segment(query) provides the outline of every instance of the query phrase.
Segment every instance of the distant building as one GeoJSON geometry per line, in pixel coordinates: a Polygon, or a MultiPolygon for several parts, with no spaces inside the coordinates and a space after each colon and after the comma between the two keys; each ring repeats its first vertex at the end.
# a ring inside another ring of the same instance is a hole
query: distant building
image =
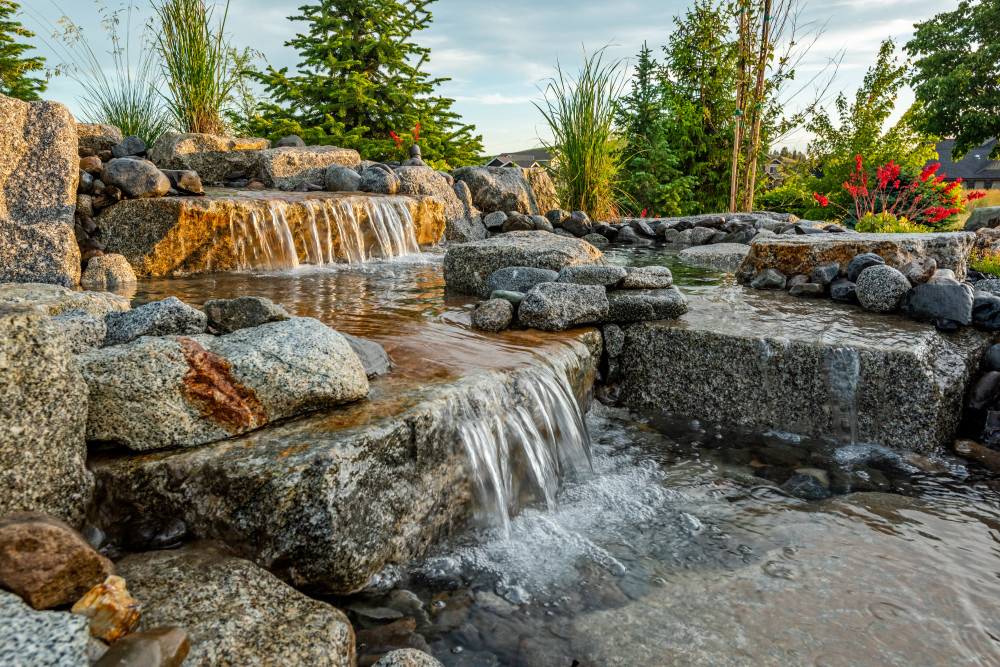
{"type": "Polygon", "coordinates": [[[949,139],[938,143],[935,148],[940,159],[931,161],[927,164],[940,163],[939,174],[945,174],[945,182],[953,182],[961,178],[965,187],[977,190],[992,189],[1000,189],[1000,160],[989,160],[989,154],[997,144],[998,139],[991,139],[979,146],[970,150],[968,154],[957,162],[953,161],[951,156],[954,140],[949,139]]]}
{"type": "Polygon", "coordinates": [[[513,166],[525,168],[536,168],[550,166],[552,160],[549,151],[539,148],[524,151],[502,154],[492,158],[485,166],[494,167],[498,167],[513,166]]]}
{"type": "Polygon", "coordinates": [[[788,175],[787,167],[788,168],[796,164],[796,160],[790,157],[785,157],[778,155],[768,155],[769,159],[763,166],[764,171],[769,180],[767,186],[769,190],[782,186],[788,175]]]}

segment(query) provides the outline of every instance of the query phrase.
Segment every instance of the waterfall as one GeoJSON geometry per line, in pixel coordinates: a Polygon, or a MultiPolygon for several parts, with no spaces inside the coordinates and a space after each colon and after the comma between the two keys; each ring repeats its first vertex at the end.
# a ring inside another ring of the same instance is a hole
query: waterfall
{"type": "Polygon", "coordinates": [[[337,198],[299,201],[271,200],[256,202],[248,216],[231,214],[230,231],[236,269],[245,270],[261,269],[266,270],[296,268],[301,263],[324,265],[339,262],[358,265],[376,258],[389,258],[420,254],[414,223],[407,202],[388,198],[342,199],[337,198]]]}
{"type": "Polygon", "coordinates": [[[481,522],[497,526],[509,534],[512,514],[521,507],[534,502],[544,502],[549,509],[554,509],[561,478],[571,472],[590,471],[590,440],[582,409],[572,390],[568,373],[545,363],[524,370],[506,379],[500,378],[486,390],[461,401],[453,407],[458,424],[459,437],[469,456],[475,492],[476,516],[481,522]]]}
{"type": "Polygon", "coordinates": [[[857,443],[857,388],[860,375],[860,359],[858,353],[854,348],[824,348],[824,359],[827,369],[827,381],[834,428],[838,436],[847,436],[851,445],[857,443]]]}

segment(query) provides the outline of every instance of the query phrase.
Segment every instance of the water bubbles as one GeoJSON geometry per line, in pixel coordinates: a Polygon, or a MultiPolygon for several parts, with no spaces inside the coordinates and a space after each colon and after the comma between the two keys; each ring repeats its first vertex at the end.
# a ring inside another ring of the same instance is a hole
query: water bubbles
{"type": "Polygon", "coordinates": [[[704,527],[703,523],[696,517],[688,513],[682,513],[680,517],[683,528],[690,534],[696,534],[701,532],[704,527]]]}
{"type": "Polygon", "coordinates": [[[456,654],[461,654],[464,650],[462,646],[456,646],[451,649],[451,653],[456,654]]]}
{"type": "Polygon", "coordinates": [[[796,579],[798,575],[797,567],[791,563],[781,560],[772,560],[763,564],[762,568],[765,574],[771,577],[779,579],[792,580],[796,579]]]}

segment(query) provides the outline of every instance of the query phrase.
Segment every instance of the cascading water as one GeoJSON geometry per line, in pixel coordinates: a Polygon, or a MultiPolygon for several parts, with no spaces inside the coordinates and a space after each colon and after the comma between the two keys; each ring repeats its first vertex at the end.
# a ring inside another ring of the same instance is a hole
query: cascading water
{"type": "Polygon", "coordinates": [[[322,265],[340,262],[351,264],[365,263],[375,258],[389,258],[420,253],[413,220],[406,203],[387,198],[366,198],[359,203],[350,199],[315,199],[297,203],[304,210],[304,215],[292,218],[289,201],[272,199],[253,209],[248,217],[233,216],[230,221],[230,231],[237,268],[245,270],[261,269],[268,270],[294,268],[303,263],[322,265]]]}
{"type": "Polygon", "coordinates": [[[826,349],[824,353],[824,359],[827,369],[827,380],[834,427],[842,439],[849,439],[849,444],[854,445],[857,441],[857,389],[860,372],[860,359],[855,349],[843,347],[826,349]]]}
{"type": "Polygon", "coordinates": [[[468,452],[476,495],[476,515],[481,522],[498,527],[506,534],[510,531],[512,514],[529,503],[543,501],[548,509],[553,509],[561,478],[572,472],[580,473],[590,471],[590,439],[581,406],[570,388],[571,384],[565,371],[557,371],[549,363],[523,370],[516,378],[500,379],[484,394],[462,401],[454,407],[460,439],[468,452]],[[515,394],[521,394],[523,400],[511,400],[515,394]]]}

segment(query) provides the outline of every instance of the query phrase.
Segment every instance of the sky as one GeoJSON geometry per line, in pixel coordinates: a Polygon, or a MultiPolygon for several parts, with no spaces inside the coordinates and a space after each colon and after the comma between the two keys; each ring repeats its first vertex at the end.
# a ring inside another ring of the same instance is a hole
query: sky
{"type": "MultiPolygon", "coordinates": [[[[554,75],[557,61],[568,71],[575,72],[585,53],[606,46],[608,57],[631,63],[645,41],[658,54],[672,31],[673,17],[689,6],[686,0],[617,0],[504,0],[498,3],[481,0],[438,0],[430,6],[435,22],[416,37],[419,43],[432,49],[428,70],[434,76],[451,78],[439,88],[441,94],[456,99],[455,109],[482,135],[488,155],[537,147],[548,136],[541,115],[532,103],[541,102],[545,82],[554,75]]],[[[881,40],[891,36],[902,46],[912,34],[914,23],[957,7],[956,0],[800,0],[802,34],[822,27],[823,31],[799,66],[797,80],[801,84],[817,75],[828,76],[830,59],[843,52],[843,58],[825,98],[829,104],[841,90],[851,97],[876,57],[881,40]]],[[[234,44],[262,50],[271,66],[295,69],[299,54],[283,44],[303,29],[300,23],[287,20],[305,0],[231,0],[227,28],[234,44]]],[[[51,32],[40,21],[56,22],[62,13],[50,0],[22,0],[22,8],[32,7],[22,18],[25,26],[39,34],[35,41],[52,64],[62,60],[51,52],[40,37],[51,32]]],[[[94,0],[55,0],[96,46],[103,36],[94,0]]],[[[55,77],[44,97],[66,103],[74,114],[80,116],[77,85],[65,77],[55,77]]],[[[808,86],[797,98],[785,100],[791,110],[807,103],[817,94],[808,86]]],[[[805,149],[809,136],[799,131],[782,142],[792,148],[805,149]]],[[[912,102],[912,94],[904,90],[896,109],[904,109],[912,102]]],[[[150,14],[146,0],[139,0],[145,16],[150,14]]],[[[119,6],[123,0],[105,0],[109,7],[119,6]]]]}

